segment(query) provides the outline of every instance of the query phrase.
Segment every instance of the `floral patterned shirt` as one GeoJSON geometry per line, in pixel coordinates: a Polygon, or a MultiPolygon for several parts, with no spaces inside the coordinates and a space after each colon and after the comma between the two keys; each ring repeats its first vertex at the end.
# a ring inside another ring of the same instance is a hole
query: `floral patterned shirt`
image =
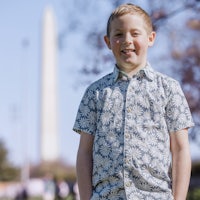
{"type": "Polygon", "coordinates": [[[105,76],[88,87],[81,101],[73,129],[77,132],[84,132],[94,136],[93,153],[93,193],[90,200],[172,200],[171,165],[170,142],[170,134],[176,131],[193,126],[193,122],[187,102],[178,82],[175,80],[152,69],[149,64],[130,79],[115,67],[113,72],[105,76]]]}

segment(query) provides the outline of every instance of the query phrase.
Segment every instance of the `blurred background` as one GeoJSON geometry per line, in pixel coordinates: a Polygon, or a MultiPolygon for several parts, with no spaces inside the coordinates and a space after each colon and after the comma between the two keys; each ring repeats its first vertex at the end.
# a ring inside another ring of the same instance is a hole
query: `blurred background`
{"type": "Polygon", "coordinates": [[[111,52],[107,48],[103,40],[106,30],[107,20],[112,10],[121,3],[131,2],[143,7],[151,15],[157,35],[156,43],[149,51],[149,61],[155,69],[172,77],[180,82],[189,104],[196,126],[190,130],[189,135],[193,165],[188,200],[200,200],[200,68],[200,0],[174,0],[172,4],[167,1],[151,0],[137,0],[133,1],[117,0],[39,0],[30,1],[22,0],[15,1],[7,0],[0,0],[0,129],[0,199],[45,199],[50,198],[55,199],[56,190],[58,199],[78,199],[77,192],[75,168],[76,156],[80,136],[72,131],[73,125],[81,98],[87,86],[95,80],[112,71],[114,62],[111,52]],[[40,122],[41,108],[42,34],[46,7],[50,7],[55,19],[56,29],[56,50],[57,62],[56,66],[57,74],[57,93],[58,129],[57,133],[59,154],[58,159],[53,162],[42,162],[40,150],[41,138],[40,122]],[[44,191],[46,186],[48,191],[45,198],[44,191]],[[58,190],[62,192],[58,196],[58,190]]]}

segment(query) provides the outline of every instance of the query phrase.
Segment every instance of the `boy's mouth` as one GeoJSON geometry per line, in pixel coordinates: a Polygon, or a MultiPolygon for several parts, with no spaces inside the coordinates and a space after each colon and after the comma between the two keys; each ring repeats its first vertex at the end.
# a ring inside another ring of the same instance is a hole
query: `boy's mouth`
{"type": "Polygon", "coordinates": [[[133,52],[137,52],[136,51],[135,49],[124,49],[120,51],[125,54],[129,54],[133,52]]]}

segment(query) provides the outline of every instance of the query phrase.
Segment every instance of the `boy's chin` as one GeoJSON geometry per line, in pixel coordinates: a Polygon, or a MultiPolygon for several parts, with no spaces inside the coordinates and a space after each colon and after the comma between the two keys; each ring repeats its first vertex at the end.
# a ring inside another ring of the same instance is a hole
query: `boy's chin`
{"type": "Polygon", "coordinates": [[[132,69],[130,68],[132,68],[138,65],[138,63],[133,61],[127,61],[123,63],[124,67],[132,69]]]}

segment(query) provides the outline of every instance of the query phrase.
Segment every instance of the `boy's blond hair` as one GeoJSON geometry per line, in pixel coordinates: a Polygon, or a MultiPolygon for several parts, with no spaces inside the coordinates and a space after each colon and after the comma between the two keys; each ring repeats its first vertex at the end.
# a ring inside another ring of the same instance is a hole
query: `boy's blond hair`
{"type": "Polygon", "coordinates": [[[111,23],[114,19],[123,15],[129,14],[138,15],[142,17],[146,25],[147,32],[150,33],[153,31],[153,27],[151,19],[147,12],[140,7],[136,5],[130,3],[124,4],[123,4],[116,8],[111,14],[108,20],[107,25],[107,35],[109,38],[111,26],[111,23]]]}

